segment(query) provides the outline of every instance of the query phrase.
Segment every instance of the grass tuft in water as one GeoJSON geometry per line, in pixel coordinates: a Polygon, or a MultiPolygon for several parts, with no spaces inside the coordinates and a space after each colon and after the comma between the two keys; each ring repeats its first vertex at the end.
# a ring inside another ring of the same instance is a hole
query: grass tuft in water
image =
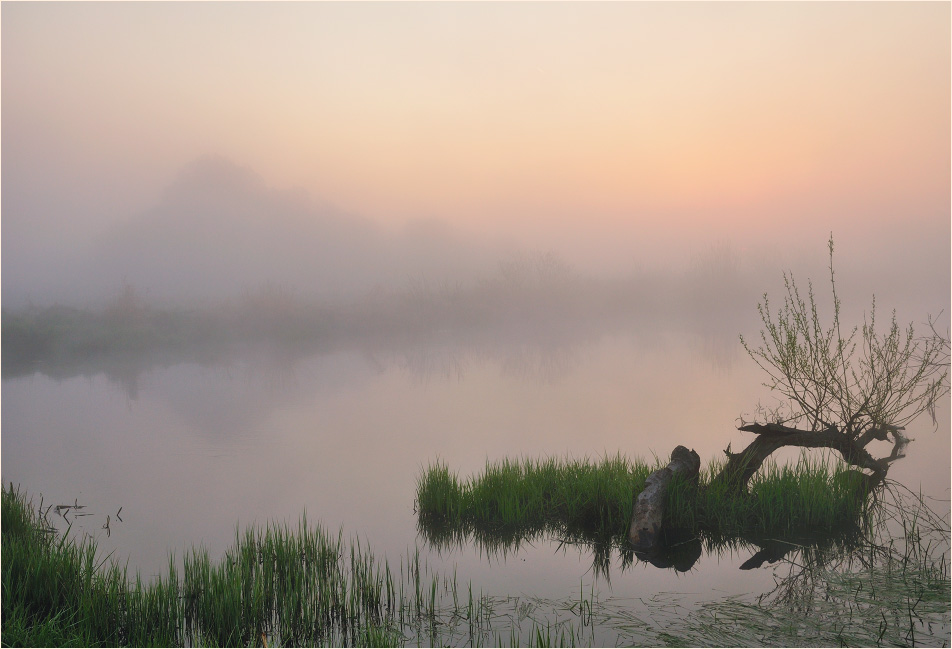
{"type": "MultiPolygon", "coordinates": [[[[613,539],[621,543],[627,536],[634,500],[643,489],[648,475],[658,467],[617,455],[596,461],[550,458],[544,459],[504,460],[488,464],[481,473],[463,481],[441,461],[429,467],[418,480],[416,505],[421,532],[432,542],[439,544],[456,542],[474,536],[487,544],[514,546],[543,534],[595,542],[613,539]]],[[[856,526],[862,522],[870,498],[857,488],[857,475],[845,466],[803,456],[795,466],[769,464],[752,480],[747,493],[735,494],[711,480],[721,467],[713,464],[703,471],[698,482],[674,479],[669,487],[665,521],[668,528],[711,539],[723,539],[740,535],[790,537],[808,533],[841,531],[846,523],[856,526]]]]}

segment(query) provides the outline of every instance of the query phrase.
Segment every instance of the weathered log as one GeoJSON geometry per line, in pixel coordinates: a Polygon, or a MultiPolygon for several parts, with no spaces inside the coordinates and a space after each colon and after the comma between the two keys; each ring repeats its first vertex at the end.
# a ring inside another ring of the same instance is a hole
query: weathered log
{"type": "MultiPolygon", "coordinates": [[[[733,489],[742,490],[768,457],[779,448],[787,446],[796,446],[804,448],[829,448],[840,453],[846,462],[854,466],[872,471],[871,479],[881,481],[885,476],[892,458],[876,459],[865,450],[864,446],[869,440],[864,440],[864,445],[832,426],[820,431],[807,431],[776,424],[749,424],[738,428],[738,430],[755,433],[758,437],[739,453],[724,452],[728,455],[728,462],[716,478],[715,482],[727,482],[733,489]]],[[[900,443],[897,436],[897,449],[900,443]]]]}
{"type": "Polygon", "coordinates": [[[654,472],[647,478],[644,490],[637,496],[633,509],[632,520],[629,533],[629,540],[637,551],[646,552],[657,548],[660,544],[666,492],[667,486],[676,474],[695,480],[699,477],[700,459],[697,453],[682,446],[677,446],[672,452],[668,466],[654,472]]]}

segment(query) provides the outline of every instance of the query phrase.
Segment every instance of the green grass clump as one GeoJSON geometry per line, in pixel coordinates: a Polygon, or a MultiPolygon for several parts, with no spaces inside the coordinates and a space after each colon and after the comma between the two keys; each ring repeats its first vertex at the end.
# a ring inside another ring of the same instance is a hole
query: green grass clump
{"type": "Polygon", "coordinates": [[[617,455],[594,464],[586,460],[543,459],[507,460],[487,465],[483,474],[463,482],[441,462],[431,466],[418,481],[416,503],[421,528],[430,539],[437,542],[454,540],[473,531],[489,543],[496,539],[504,543],[516,542],[543,530],[571,535],[575,532],[607,533],[611,537],[630,523],[634,491],[644,489],[644,483],[652,468],[617,455]]]}
{"type": "MultiPolygon", "coordinates": [[[[483,473],[463,481],[442,463],[433,464],[418,480],[416,503],[421,530],[435,543],[459,540],[473,533],[485,542],[510,543],[547,533],[575,539],[599,540],[627,538],[634,500],[644,488],[646,477],[661,465],[652,466],[616,455],[596,462],[556,458],[488,463],[483,473]]],[[[795,466],[770,464],[753,478],[746,492],[733,492],[712,479],[721,468],[713,464],[702,471],[698,482],[674,479],[668,489],[665,526],[669,528],[712,539],[743,535],[791,537],[803,533],[839,530],[847,523],[857,524],[862,518],[869,498],[857,487],[856,474],[842,465],[833,465],[803,456],[795,466]]]]}
{"type": "Polygon", "coordinates": [[[297,528],[275,525],[247,529],[217,562],[204,550],[194,549],[184,555],[181,570],[170,556],[168,575],[146,583],[96,556],[96,543],[59,535],[20,490],[12,487],[2,490],[2,646],[408,646],[480,646],[564,643],[575,645],[586,627],[563,615],[552,622],[520,618],[519,598],[494,598],[435,573],[421,559],[419,550],[408,552],[393,569],[358,541],[346,541],[340,532],[332,534],[302,518],[297,528]]]}
{"type": "Polygon", "coordinates": [[[795,465],[768,463],[751,480],[745,492],[732,491],[725,483],[713,480],[722,467],[714,462],[702,471],[697,484],[674,480],[668,493],[667,525],[714,538],[737,536],[795,537],[799,535],[829,532],[855,526],[861,522],[867,509],[869,498],[859,481],[859,474],[840,462],[832,463],[803,454],[795,465]]]}
{"type": "Polygon", "coordinates": [[[167,576],[145,583],[105,559],[97,559],[95,542],[58,535],[20,491],[11,487],[2,492],[2,617],[4,646],[259,646],[263,640],[272,645],[389,646],[400,644],[415,633],[413,625],[435,615],[436,576],[432,585],[421,581],[420,556],[409,557],[396,574],[358,542],[345,542],[340,533],[331,536],[320,527],[310,527],[304,518],[297,529],[275,526],[249,529],[220,560],[214,563],[203,549],[185,554],[181,579],[172,557],[167,576]],[[434,593],[431,601],[427,587],[434,593]]]}
{"type": "MultiPolygon", "coordinates": [[[[112,564],[105,568],[97,562],[95,543],[88,540],[78,543],[59,537],[35,515],[23,496],[12,489],[3,491],[2,508],[2,583],[3,643],[7,645],[59,646],[66,645],[82,646],[144,644],[133,626],[137,613],[143,607],[139,601],[132,602],[128,596],[125,571],[112,564]],[[129,624],[118,624],[119,618],[128,618],[129,624]]],[[[157,632],[154,637],[157,644],[165,644],[168,638],[157,632]]]]}

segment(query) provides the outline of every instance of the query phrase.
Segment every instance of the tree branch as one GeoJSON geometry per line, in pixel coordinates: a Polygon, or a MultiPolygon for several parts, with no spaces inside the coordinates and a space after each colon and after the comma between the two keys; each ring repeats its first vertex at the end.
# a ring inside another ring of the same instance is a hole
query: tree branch
{"type": "Polygon", "coordinates": [[[831,425],[821,431],[810,431],[793,428],[779,424],[748,424],[738,428],[738,430],[755,433],[758,437],[739,453],[726,452],[728,456],[728,462],[715,479],[715,482],[726,482],[734,489],[743,489],[754,474],[759,470],[763,463],[773,452],[782,447],[793,446],[804,448],[829,448],[840,453],[849,464],[873,471],[871,478],[878,480],[885,476],[891,458],[876,459],[854,440],[831,425]]]}

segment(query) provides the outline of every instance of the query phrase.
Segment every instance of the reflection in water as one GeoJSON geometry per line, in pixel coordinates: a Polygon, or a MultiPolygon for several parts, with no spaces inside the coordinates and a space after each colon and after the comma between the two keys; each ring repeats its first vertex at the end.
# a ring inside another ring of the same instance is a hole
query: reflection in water
{"type": "Polygon", "coordinates": [[[547,384],[556,383],[570,375],[581,363],[583,350],[592,340],[550,341],[533,336],[527,339],[507,341],[502,338],[489,342],[483,340],[390,342],[370,341],[353,348],[322,350],[279,344],[259,345],[203,354],[192,354],[185,352],[125,354],[121,358],[93,357],[64,364],[35,363],[28,366],[6,368],[5,379],[36,373],[58,380],[81,376],[90,377],[102,374],[132,400],[138,400],[142,376],[155,370],[183,364],[191,364],[266,381],[276,389],[292,388],[298,383],[297,368],[308,359],[353,350],[378,374],[395,367],[423,384],[435,381],[460,381],[476,366],[487,362],[497,364],[503,376],[547,384]]]}
{"type": "MultiPolygon", "coordinates": [[[[753,569],[756,562],[773,563],[774,587],[756,597],[731,597],[680,610],[657,639],[640,637],[644,633],[637,629],[619,639],[615,645],[671,645],[675,639],[678,646],[835,646],[948,646],[950,639],[948,550],[949,521],[932,513],[920,499],[894,484],[886,486],[885,492],[894,492],[878,511],[879,517],[866,533],[854,538],[816,540],[796,543],[769,541],[742,567],[753,569]]],[[[624,609],[625,602],[605,604],[602,619],[629,626],[634,616],[624,609]]]]}
{"type": "Polygon", "coordinates": [[[742,347],[735,332],[717,331],[710,331],[696,334],[689,338],[689,344],[699,359],[709,364],[719,376],[729,376],[736,362],[741,359],[742,347]]]}
{"type": "MultiPolygon", "coordinates": [[[[609,580],[615,557],[620,571],[625,572],[638,562],[681,572],[692,570],[702,556],[749,555],[738,569],[752,570],[780,562],[829,568],[855,559],[868,567],[881,555],[888,558],[896,551],[896,540],[907,544],[911,539],[918,543],[923,537],[937,537],[948,547],[949,514],[941,515],[932,510],[921,496],[892,481],[883,480],[875,486],[865,507],[857,512],[855,520],[841,520],[835,529],[810,531],[788,528],[786,532],[764,531],[727,535],[704,528],[684,530],[665,523],[660,532],[662,542],[647,551],[635,550],[623,528],[579,515],[539,518],[531,516],[507,517],[464,515],[448,495],[447,514],[418,502],[417,532],[438,552],[474,545],[486,559],[505,559],[518,553],[522,548],[553,539],[562,547],[574,547],[591,553],[593,573],[609,580]]],[[[478,509],[511,508],[492,496],[483,504],[480,497],[471,492],[468,497],[482,503],[478,509]]],[[[439,490],[428,485],[424,492],[428,503],[439,490]]],[[[500,489],[497,469],[492,478],[492,490],[500,489]]],[[[752,522],[751,527],[761,528],[761,524],[752,522]]],[[[811,506],[808,501],[799,506],[811,506]]]]}
{"type": "Polygon", "coordinates": [[[606,318],[578,313],[569,318],[528,316],[521,320],[477,324],[457,323],[449,328],[426,323],[409,326],[379,327],[330,332],[324,330],[292,336],[259,336],[245,341],[227,330],[212,331],[200,339],[116,349],[93,349],[86,353],[14,353],[17,349],[5,349],[2,376],[6,379],[39,374],[58,380],[101,374],[120,387],[130,400],[138,399],[142,374],[183,364],[230,371],[240,367],[257,376],[273,377],[278,386],[294,380],[296,368],[308,359],[345,352],[357,354],[379,372],[395,366],[420,382],[462,380],[475,366],[489,362],[499,365],[503,376],[546,384],[558,383],[575,372],[582,363],[584,351],[608,335],[633,339],[641,347],[660,347],[669,336],[685,341],[699,359],[723,375],[729,374],[739,354],[736,323],[719,323],[672,314],[635,314],[606,318]]]}
{"type": "Polygon", "coordinates": [[[503,375],[508,377],[545,383],[556,383],[572,373],[581,363],[581,354],[578,348],[553,346],[548,348],[535,347],[528,345],[522,345],[506,358],[502,364],[503,375]]]}
{"type": "MultiPolygon", "coordinates": [[[[468,359],[452,350],[418,347],[390,357],[389,362],[416,379],[419,383],[427,383],[433,379],[446,381],[459,380],[463,379],[468,359]]],[[[385,368],[388,363],[385,361],[379,364],[385,368]]]]}
{"type": "Polygon", "coordinates": [[[698,535],[684,531],[666,531],[664,545],[650,552],[635,551],[628,541],[626,533],[609,534],[590,529],[570,528],[561,523],[538,527],[528,526],[504,529],[490,529],[470,524],[453,525],[435,522],[421,517],[418,521],[418,532],[436,551],[443,552],[473,546],[488,560],[504,561],[526,548],[554,538],[561,547],[573,547],[590,553],[593,573],[610,582],[613,564],[622,574],[640,563],[658,568],[686,572],[692,570],[703,556],[721,558],[727,556],[750,555],[740,566],[740,570],[751,570],[783,560],[795,561],[799,552],[814,551],[818,556],[845,555],[862,549],[868,540],[859,524],[847,524],[830,533],[805,536],[794,532],[783,538],[765,537],[754,535],[720,537],[707,534],[698,535]]]}
{"type": "Polygon", "coordinates": [[[583,356],[583,344],[549,344],[544,341],[533,340],[484,346],[464,343],[453,345],[421,345],[370,356],[370,362],[383,371],[389,366],[395,367],[412,377],[418,383],[425,384],[435,381],[461,381],[475,366],[486,363],[493,363],[500,367],[502,376],[543,384],[555,384],[569,376],[580,366],[583,356]]]}
{"type": "MultiPolygon", "coordinates": [[[[671,439],[694,446],[704,458],[719,455],[726,442],[744,438],[733,430],[733,417],[756,398],[760,378],[744,374],[749,363],[730,362],[737,326],[708,337],[710,321],[659,317],[495,323],[417,331],[400,329],[335,333],[319,340],[219,342],[70,361],[12,365],[4,355],[4,477],[67,502],[109,503],[91,527],[105,551],[142,568],[144,575],[163,572],[169,553],[201,541],[214,556],[233,541],[236,522],[293,521],[305,511],[348,533],[365,535],[392,558],[413,545],[418,523],[410,510],[415,474],[434,457],[471,472],[493,457],[581,456],[619,450],[625,455],[667,455],[671,439]],[[106,539],[105,517],[122,507],[126,525],[113,518],[111,538],[106,539]],[[116,398],[115,384],[136,402],[116,398]]],[[[722,599],[725,593],[761,592],[774,584],[769,571],[809,560],[803,550],[823,542],[784,538],[788,545],[766,539],[736,539],[733,546],[692,536],[671,544],[665,554],[640,558],[625,547],[623,539],[573,535],[570,529],[528,530],[499,537],[500,532],[444,530],[436,549],[474,547],[484,556],[464,556],[459,552],[445,569],[489,593],[578,594],[580,579],[602,587],[614,572],[612,588],[625,598],[625,614],[639,613],[629,599],[682,588],[722,599]],[[548,538],[562,542],[566,556],[550,557],[548,538]],[[483,558],[507,561],[504,569],[485,565],[483,558]]],[[[919,435],[920,441],[909,448],[917,472],[938,475],[935,464],[943,465],[948,454],[919,435]]],[[[658,637],[619,635],[622,644],[664,644],[658,637]]],[[[941,487],[947,487],[947,467],[941,466],[941,487]]],[[[616,644],[614,636],[590,644],[616,644]]]]}

